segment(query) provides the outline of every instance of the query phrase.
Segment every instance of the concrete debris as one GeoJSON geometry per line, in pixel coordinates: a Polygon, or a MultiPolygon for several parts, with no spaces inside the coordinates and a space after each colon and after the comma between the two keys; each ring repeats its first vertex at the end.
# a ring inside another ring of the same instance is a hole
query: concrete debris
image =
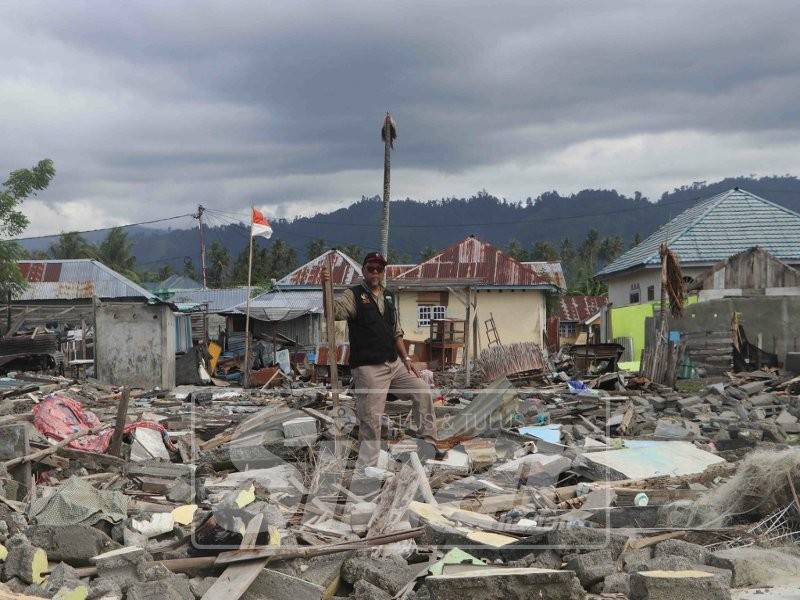
{"type": "MultiPolygon", "coordinates": [[[[677,382],[678,391],[614,369],[612,363],[588,367],[580,354],[515,356],[514,365],[532,359],[538,367],[520,374],[512,363],[493,365],[505,376],[462,391],[463,367],[428,371],[441,395],[435,408],[441,434],[435,441],[416,439],[408,417],[412,405],[402,397],[387,403],[383,426],[388,442],[379,453],[379,465],[359,468],[354,396],[342,388],[337,401],[313,365],[299,365],[294,350],[280,354],[290,365],[259,390],[235,387],[241,363],[235,352],[218,355],[212,386],[187,385],[171,390],[122,390],[95,382],[58,378],[45,384],[21,372],[13,409],[0,410],[0,425],[15,424],[15,439],[28,440],[22,461],[9,451],[0,471],[0,583],[17,593],[60,599],[175,600],[212,598],[224,586],[226,600],[263,598],[452,599],[505,597],[568,600],[587,598],[729,598],[731,588],[794,584],[800,568],[800,454],[800,379],[768,371],[730,374],[726,380],[677,382]],[[34,406],[53,385],[94,423],[121,431],[114,451],[90,451],[50,437],[30,419],[34,406]],[[128,428],[141,421],[151,426],[128,428]]],[[[266,351],[257,371],[276,371],[266,351]]]]}
{"type": "Polygon", "coordinates": [[[630,575],[630,600],[693,600],[701,598],[705,600],[730,600],[730,591],[716,578],[711,574],[701,571],[683,570],[679,571],[646,571],[630,575]]]}

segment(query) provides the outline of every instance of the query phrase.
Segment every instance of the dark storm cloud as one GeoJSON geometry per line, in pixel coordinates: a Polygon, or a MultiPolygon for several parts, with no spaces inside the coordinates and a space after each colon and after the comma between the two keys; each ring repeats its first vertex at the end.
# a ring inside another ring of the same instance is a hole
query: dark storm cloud
{"type": "MultiPolygon", "coordinates": [[[[794,29],[800,10],[794,2],[605,2],[601,3],[515,2],[511,3],[253,2],[21,3],[0,13],[0,90],[7,100],[0,110],[0,134],[7,144],[0,163],[7,170],[47,155],[55,159],[60,174],[51,196],[98,209],[97,218],[128,220],[161,211],[179,212],[200,201],[225,207],[244,207],[255,198],[289,211],[379,192],[381,155],[377,131],[383,110],[392,109],[401,128],[396,166],[414,174],[424,198],[447,195],[454,175],[482,187],[479,180],[495,181],[515,165],[541,164],[551,174],[564,168],[547,162],[567,148],[597,141],[693,131],[724,148],[723,136],[738,136],[739,142],[798,144],[798,112],[795,107],[800,81],[796,61],[800,48],[794,29]]],[[[634,174],[623,157],[609,178],[621,187],[680,183],[687,169],[660,165],[656,176],[645,161],[634,174]]],[[[509,191],[534,195],[543,190],[542,172],[519,173],[509,191]]],[[[595,185],[593,172],[565,177],[564,186],[595,185]]],[[[773,155],[753,156],[751,170],[770,170],[773,155]]],[[[720,169],[739,167],[740,159],[720,157],[720,169]]],[[[693,152],[671,139],[676,157],[693,152]]]]}

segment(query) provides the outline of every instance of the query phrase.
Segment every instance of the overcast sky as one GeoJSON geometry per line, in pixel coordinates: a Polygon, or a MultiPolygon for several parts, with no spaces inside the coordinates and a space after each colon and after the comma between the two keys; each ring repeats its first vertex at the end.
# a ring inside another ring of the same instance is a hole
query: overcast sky
{"type": "Polygon", "coordinates": [[[393,111],[400,135],[393,159],[392,197],[425,199],[470,195],[481,188],[515,202],[548,190],[571,192],[587,187],[613,187],[628,195],[638,190],[653,198],[673,186],[732,175],[799,173],[800,5],[797,1],[575,2],[327,2],[275,1],[40,2],[18,0],[0,6],[0,173],[52,157],[58,170],[55,182],[40,198],[26,203],[30,235],[126,223],[188,212],[199,204],[237,214],[253,202],[274,216],[312,215],[382,191],[382,152],[378,129],[385,109],[393,111]]]}

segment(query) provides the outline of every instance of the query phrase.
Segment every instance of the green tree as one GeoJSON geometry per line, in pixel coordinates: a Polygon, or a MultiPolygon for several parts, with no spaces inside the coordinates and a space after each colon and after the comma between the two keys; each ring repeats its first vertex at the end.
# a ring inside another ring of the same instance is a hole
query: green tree
{"type": "Polygon", "coordinates": [[[430,245],[426,245],[420,252],[420,261],[425,261],[434,256],[438,253],[436,249],[430,245]]]}
{"type": "Polygon", "coordinates": [[[599,232],[593,228],[588,232],[586,237],[579,247],[578,252],[580,260],[583,266],[593,271],[596,266],[601,242],[599,232]]]}
{"type": "Polygon", "coordinates": [[[46,260],[50,258],[47,251],[41,250],[35,250],[27,251],[23,250],[23,258],[34,260],[46,260]]]}
{"type": "MultiPolygon", "coordinates": [[[[279,279],[298,267],[298,260],[296,251],[284,241],[279,239],[274,239],[268,247],[263,247],[254,242],[251,284],[255,287],[263,287],[268,285],[272,279],[279,279]]],[[[232,279],[236,285],[246,285],[247,281],[249,248],[245,247],[235,260],[233,267],[232,279]]]]}
{"type": "Polygon", "coordinates": [[[225,286],[228,278],[231,259],[229,250],[218,241],[214,240],[209,248],[207,273],[208,285],[213,288],[220,288],[225,286]]]}
{"type": "Polygon", "coordinates": [[[199,277],[192,258],[190,257],[185,258],[182,273],[185,276],[195,280],[199,277]]]}
{"type": "Polygon", "coordinates": [[[364,252],[362,248],[359,245],[350,243],[346,245],[341,248],[341,251],[359,263],[363,260],[364,252]]]}
{"type": "Polygon", "coordinates": [[[634,236],[631,243],[630,248],[632,248],[640,244],[641,243],[643,239],[640,233],[637,232],[634,236]]]}
{"type": "Polygon", "coordinates": [[[507,255],[515,259],[520,261],[524,261],[528,260],[528,252],[517,239],[511,239],[505,251],[507,255]]]}
{"type": "MultiPolygon", "coordinates": [[[[51,159],[43,159],[31,168],[12,171],[0,188],[0,236],[7,238],[19,236],[27,227],[30,220],[20,211],[20,206],[24,199],[46,189],[55,175],[55,170],[51,159]]],[[[18,295],[27,286],[16,262],[24,256],[24,251],[18,242],[3,238],[0,242],[0,293],[5,297],[18,295]]]]}
{"type": "Polygon", "coordinates": [[[85,239],[79,232],[74,231],[72,232],[62,232],[57,241],[50,245],[48,252],[51,257],[55,259],[83,259],[87,258],[94,259],[98,259],[98,251],[96,247],[85,239]]]}
{"type": "Polygon", "coordinates": [[[135,271],[135,258],[132,253],[132,243],[128,238],[127,232],[122,227],[115,227],[109,231],[106,237],[101,243],[97,251],[99,259],[102,263],[127,277],[134,279],[139,279],[135,271]]]}
{"type": "Polygon", "coordinates": [[[408,264],[411,262],[411,258],[409,254],[390,249],[389,254],[387,258],[389,264],[408,264]]]}
{"type": "Polygon", "coordinates": [[[157,274],[157,278],[159,282],[163,281],[175,273],[175,272],[171,264],[165,264],[159,268],[157,274]]]}
{"type": "Polygon", "coordinates": [[[598,254],[598,258],[600,262],[600,266],[604,266],[609,264],[622,254],[624,249],[624,245],[622,240],[618,235],[613,237],[607,237],[603,239],[599,247],[598,254]]]}
{"type": "Polygon", "coordinates": [[[268,254],[268,260],[270,272],[267,280],[274,278],[279,279],[294,270],[298,265],[298,259],[296,251],[284,241],[276,238],[270,246],[268,254]]]}
{"type": "Polygon", "coordinates": [[[539,241],[534,244],[531,254],[531,261],[543,261],[554,262],[559,260],[559,254],[555,247],[550,242],[544,241],[539,241]]]}
{"type": "Polygon", "coordinates": [[[309,261],[321,255],[325,252],[327,248],[327,244],[323,238],[319,238],[309,241],[306,247],[306,256],[309,261]]]}

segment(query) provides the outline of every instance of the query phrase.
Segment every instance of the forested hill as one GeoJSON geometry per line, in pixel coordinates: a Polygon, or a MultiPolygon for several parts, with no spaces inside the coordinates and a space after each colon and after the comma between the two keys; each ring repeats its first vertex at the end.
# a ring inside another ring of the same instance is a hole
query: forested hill
{"type": "MultiPolygon", "coordinates": [[[[441,248],[471,233],[505,248],[511,240],[517,240],[523,248],[530,248],[535,242],[548,241],[557,247],[566,237],[577,244],[593,228],[603,237],[620,236],[626,248],[637,235],[644,237],[671,218],[700,200],[733,187],[738,186],[792,209],[800,212],[800,179],[788,176],[760,178],[745,177],[731,178],[709,184],[698,182],[665,193],[654,202],[639,195],[628,197],[613,190],[587,190],[564,196],[553,190],[521,202],[508,202],[482,192],[470,198],[453,198],[423,202],[410,199],[392,202],[390,244],[396,258],[417,262],[423,252],[441,248]]],[[[370,249],[378,246],[381,203],[378,197],[362,199],[345,208],[312,217],[273,221],[273,240],[259,242],[265,246],[279,238],[295,249],[299,260],[306,259],[309,244],[321,238],[330,246],[370,249]]],[[[163,260],[179,271],[186,256],[198,263],[199,248],[197,229],[163,231],[141,228],[128,229],[137,265],[156,265],[163,260]]],[[[218,225],[207,229],[207,242],[219,241],[234,257],[245,247],[247,236],[244,225],[230,224],[222,227],[220,218],[213,218],[218,225]]],[[[53,240],[39,240],[38,247],[53,240]]]]}

